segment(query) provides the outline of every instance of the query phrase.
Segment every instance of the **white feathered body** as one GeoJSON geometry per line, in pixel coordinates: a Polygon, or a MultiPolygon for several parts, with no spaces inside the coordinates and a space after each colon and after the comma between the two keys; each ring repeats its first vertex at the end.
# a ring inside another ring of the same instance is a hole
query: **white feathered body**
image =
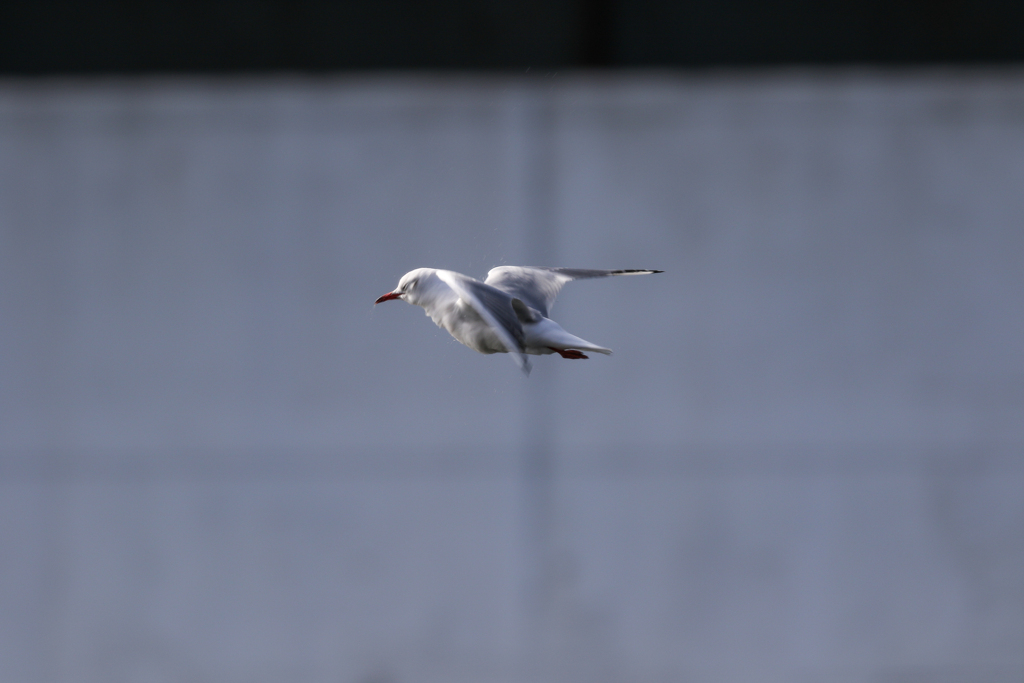
{"type": "MultiPolygon", "coordinates": [[[[457,340],[468,347],[485,354],[510,352],[494,328],[485,321],[471,303],[462,298],[447,284],[437,276],[438,272],[450,272],[423,268],[412,272],[420,273],[414,293],[406,297],[407,302],[423,307],[426,314],[440,327],[446,330],[457,340]]],[[[518,318],[523,330],[524,342],[522,352],[531,355],[545,355],[555,353],[554,349],[574,349],[610,354],[611,350],[586,341],[567,332],[559,324],[520,302],[517,306],[518,318]]]]}
{"type": "Polygon", "coordinates": [[[610,354],[611,350],[570,334],[547,316],[562,285],[572,280],[662,272],[651,270],[595,270],[537,267],[500,266],[491,270],[485,282],[451,271],[426,268],[414,269],[402,277],[397,288],[379,298],[376,303],[397,299],[422,307],[429,317],[461,343],[483,354],[509,353],[525,373],[531,369],[525,355],[544,355],[557,353],[568,359],[588,358],[581,351],[610,354]]]}

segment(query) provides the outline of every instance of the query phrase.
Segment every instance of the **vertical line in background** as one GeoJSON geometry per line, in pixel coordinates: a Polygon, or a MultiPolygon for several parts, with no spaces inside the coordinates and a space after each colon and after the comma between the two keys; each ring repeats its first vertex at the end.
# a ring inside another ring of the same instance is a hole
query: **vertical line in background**
{"type": "MultiPolygon", "coordinates": [[[[537,363],[538,367],[525,382],[520,473],[524,535],[525,600],[527,661],[535,673],[541,674],[549,657],[546,643],[550,642],[554,546],[554,415],[552,394],[555,379],[551,363],[537,363]]],[[[522,145],[521,154],[524,245],[525,265],[556,265],[554,122],[553,101],[545,84],[524,89],[522,97],[522,145]]]]}
{"type": "Polygon", "coordinates": [[[72,482],[62,481],[58,466],[54,466],[52,477],[45,477],[38,484],[39,514],[36,518],[40,534],[39,543],[41,550],[35,587],[38,593],[34,602],[39,608],[30,627],[36,629],[39,637],[30,639],[30,645],[37,651],[28,655],[25,662],[41,675],[37,680],[44,681],[70,680],[67,676],[70,672],[66,630],[64,626],[69,620],[69,586],[68,569],[73,564],[71,519],[75,486],[72,482]],[[38,661],[32,661],[34,656],[38,656],[38,661]]]}

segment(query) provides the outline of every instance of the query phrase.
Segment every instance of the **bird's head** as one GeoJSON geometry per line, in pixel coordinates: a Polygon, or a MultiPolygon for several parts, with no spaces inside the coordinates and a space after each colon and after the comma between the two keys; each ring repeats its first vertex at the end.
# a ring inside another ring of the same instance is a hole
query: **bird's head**
{"type": "Polygon", "coordinates": [[[397,287],[392,291],[383,295],[376,300],[375,305],[386,301],[400,299],[414,305],[421,305],[424,300],[429,297],[428,293],[432,284],[437,281],[434,268],[419,268],[405,274],[400,280],[397,287]]]}

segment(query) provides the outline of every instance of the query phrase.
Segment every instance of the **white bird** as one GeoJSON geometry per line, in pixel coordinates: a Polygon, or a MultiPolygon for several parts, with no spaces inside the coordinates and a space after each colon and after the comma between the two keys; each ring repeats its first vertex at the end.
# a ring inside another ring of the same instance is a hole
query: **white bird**
{"type": "Polygon", "coordinates": [[[538,267],[500,266],[490,270],[484,282],[453,271],[428,268],[412,270],[403,276],[394,290],[379,297],[374,304],[400,299],[423,308],[427,316],[461,343],[481,353],[510,353],[524,373],[529,373],[531,365],[525,355],[543,355],[557,353],[566,359],[586,359],[585,350],[610,355],[611,350],[571,335],[547,316],[561,287],[572,280],[622,275],[650,274],[664,272],[656,270],[596,270],[538,267]]]}

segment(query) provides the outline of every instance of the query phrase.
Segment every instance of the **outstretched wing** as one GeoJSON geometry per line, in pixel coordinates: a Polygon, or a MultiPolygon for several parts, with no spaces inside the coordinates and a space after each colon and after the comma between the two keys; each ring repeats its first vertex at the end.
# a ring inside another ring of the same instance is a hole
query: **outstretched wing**
{"type": "Polygon", "coordinates": [[[529,374],[531,367],[525,353],[525,339],[523,329],[512,303],[512,296],[501,290],[474,279],[453,271],[437,270],[437,277],[450,287],[460,298],[467,302],[494,331],[524,373],[529,374]]]}
{"type": "Polygon", "coordinates": [[[500,266],[490,270],[484,283],[521,300],[547,317],[557,295],[564,284],[573,280],[597,278],[621,275],[650,274],[664,272],[657,270],[600,270],[542,267],[500,266]]]}

